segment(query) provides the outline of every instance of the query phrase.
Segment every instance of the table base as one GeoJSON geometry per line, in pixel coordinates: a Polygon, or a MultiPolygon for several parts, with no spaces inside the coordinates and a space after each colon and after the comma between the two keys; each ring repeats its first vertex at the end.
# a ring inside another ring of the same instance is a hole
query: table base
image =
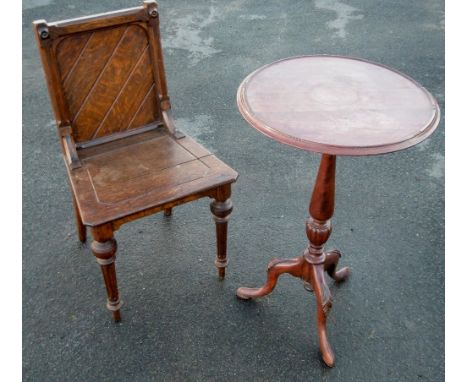
{"type": "Polygon", "coordinates": [[[271,293],[275,287],[278,279],[281,274],[287,273],[304,281],[306,289],[315,293],[317,304],[317,322],[320,347],[322,354],[323,361],[330,367],[334,366],[335,356],[327,338],[326,325],[326,316],[331,308],[333,299],[330,291],[325,279],[325,271],[333,279],[338,282],[344,281],[349,275],[349,269],[347,266],[337,271],[337,267],[341,254],[337,249],[324,253],[324,261],[320,263],[312,263],[306,256],[306,255],[291,259],[274,259],[268,264],[267,277],[266,283],[261,288],[250,288],[244,287],[238,288],[236,293],[239,298],[244,300],[255,298],[262,297],[271,293]]]}
{"type": "Polygon", "coordinates": [[[348,267],[337,270],[337,266],[342,254],[338,250],[324,251],[323,248],[331,233],[331,225],[330,220],[333,214],[334,207],[336,156],[324,154],[321,161],[310,203],[309,210],[311,216],[306,222],[306,231],[310,244],[301,257],[290,259],[274,259],[268,265],[266,284],[259,288],[250,288],[244,287],[238,288],[236,294],[241,299],[248,299],[262,297],[272,292],[276,285],[278,277],[282,274],[286,273],[304,280],[305,285],[310,285],[309,289],[315,293],[317,305],[317,324],[321,354],[323,361],[331,368],[335,362],[335,356],[327,338],[326,321],[327,316],[332,306],[332,296],[325,279],[325,272],[337,282],[345,280],[348,276],[350,271],[348,267]]]}

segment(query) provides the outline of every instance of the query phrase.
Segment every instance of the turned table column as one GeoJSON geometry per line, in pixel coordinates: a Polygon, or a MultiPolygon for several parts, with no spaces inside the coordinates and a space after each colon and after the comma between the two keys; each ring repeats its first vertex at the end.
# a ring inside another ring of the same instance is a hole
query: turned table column
{"type": "Polygon", "coordinates": [[[324,276],[324,270],[337,281],[343,281],[349,274],[349,268],[346,267],[337,272],[335,271],[341,254],[337,249],[326,254],[323,249],[332,231],[331,220],[334,210],[336,156],[324,154],[322,157],[309,207],[310,216],[306,224],[306,233],[310,243],[308,247],[304,252],[304,258],[308,265],[303,275],[303,279],[310,284],[311,288],[315,293],[317,305],[317,322],[320,346],[324,362],[329,366],[333,366],[335,357],[327,338],[326,327],[326,316],[332,306],[332,297],[324,276]]]}

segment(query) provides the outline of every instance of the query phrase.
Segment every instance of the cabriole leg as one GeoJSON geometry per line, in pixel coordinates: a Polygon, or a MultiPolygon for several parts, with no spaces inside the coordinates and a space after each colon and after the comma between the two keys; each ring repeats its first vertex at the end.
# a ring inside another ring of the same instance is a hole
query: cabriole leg
{"type": "Polygon", "coordinates": [[[294,259],[274,259],[268,264],[267,277],[266,283],[261,288],[255,288],[241,287],[237,289],[236,294],[238,298],[245,300],[262,297],[271,293],[275,287],[278,279],[281,274],[287,273],[296,277],[302,277],[303,269],[304,259],[302,256],[294,259]]]}
{"type": "Polygon", "coordinates": [[[326,255],[324,267],[327,272],[329,276],[337,282],[341,282],[345,280],[349,276],[350,270],[348,267],[344,267],[339,270],[337,268],[339,261],[341,257],[341,252],[337,250],[331,250],[324,255],[326,255]]]}

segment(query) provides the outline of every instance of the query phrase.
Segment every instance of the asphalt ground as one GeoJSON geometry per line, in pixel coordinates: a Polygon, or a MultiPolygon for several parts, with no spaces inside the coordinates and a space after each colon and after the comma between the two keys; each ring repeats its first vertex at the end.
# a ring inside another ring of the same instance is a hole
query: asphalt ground
{"type": "Polygon", "coordinates": [[[408,74],[434,94],[444,113],[444,1],[323,0],[311,1],[159,1],[162,33],[169,88],[178,126],[238,171],[241,176],[233,188],[234,211],[229,225],[229,266],[225,281],[218,281],[215,266],[215,233],[207,199],[177,207],[169,220],[158,214],[123,226],[115,235],[119,244],[117,270],[122,301],[122,323],[113,324],[105,307],[105,290],[98,265],[93,258],[89,243],[81,246],[76,237],[71,201],[47,93],[30,22],[41,17],[51,21],[138,5],[138,1],[77,1],[23,0],[23,377],[25,381],[420,381],[442,381],[444,374],[444,119],[430,139],[413,148],[383,156],[338,158],[336,208],[333,233],[327,246],[343,250],[342,264],[352,267],[351,279],[339,286],[330,282],[334,303],[329,324],[329,338],[337,356],[336,368],[328,369],[320,359],[315,323],[315,301],[299,280],[284,276],[271,296],[247,303],[235,298],[236,287],[262,285],[267,264],[273,257],[296,257],[308,244],[303,230],[312,185],[320,156],[273,142],[248,126],[237,110],[235,96],[238,85],[254,69],[278,59],[294,55],[327,53],[360,57],[388,65],[408,74]]]}

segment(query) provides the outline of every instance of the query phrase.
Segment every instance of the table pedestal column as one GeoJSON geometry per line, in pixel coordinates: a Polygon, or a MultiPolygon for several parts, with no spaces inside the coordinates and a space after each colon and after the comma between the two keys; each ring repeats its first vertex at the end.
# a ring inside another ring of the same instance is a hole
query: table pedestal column
{"type": "Polygon", "coordinates": [[[266,283],[260,288],[250,288],[242,287],[237,290],[236,295],[242,299],[250,299],[264,296],[272,292],[280,275],[284,273],[288,273],[295,277],[302,278],[307,285],[307,289],[312,290],[315,294],[317,305],[317,322],[320,347],[323,360],[328,366],[333,367],[335,358],[333,351],[327,339],[326,324],[326,317],[332,305],[332,297],[324,275],[325,271],[336,281],[343,281],[349,275],[349,268],[344,268],[338,271],[336,270],[341,254],[336,250],[325,252],[323,248],[331,233],[331,225],[330,221],[334,210],[335,178],[336,156],[324,154],[321,161],[309,207],[310,216],[306,224],[306,231],[309,242],[309,246],[300,257],[292,259],[274,259],[268,265],[268,274],[266,283]]]}

